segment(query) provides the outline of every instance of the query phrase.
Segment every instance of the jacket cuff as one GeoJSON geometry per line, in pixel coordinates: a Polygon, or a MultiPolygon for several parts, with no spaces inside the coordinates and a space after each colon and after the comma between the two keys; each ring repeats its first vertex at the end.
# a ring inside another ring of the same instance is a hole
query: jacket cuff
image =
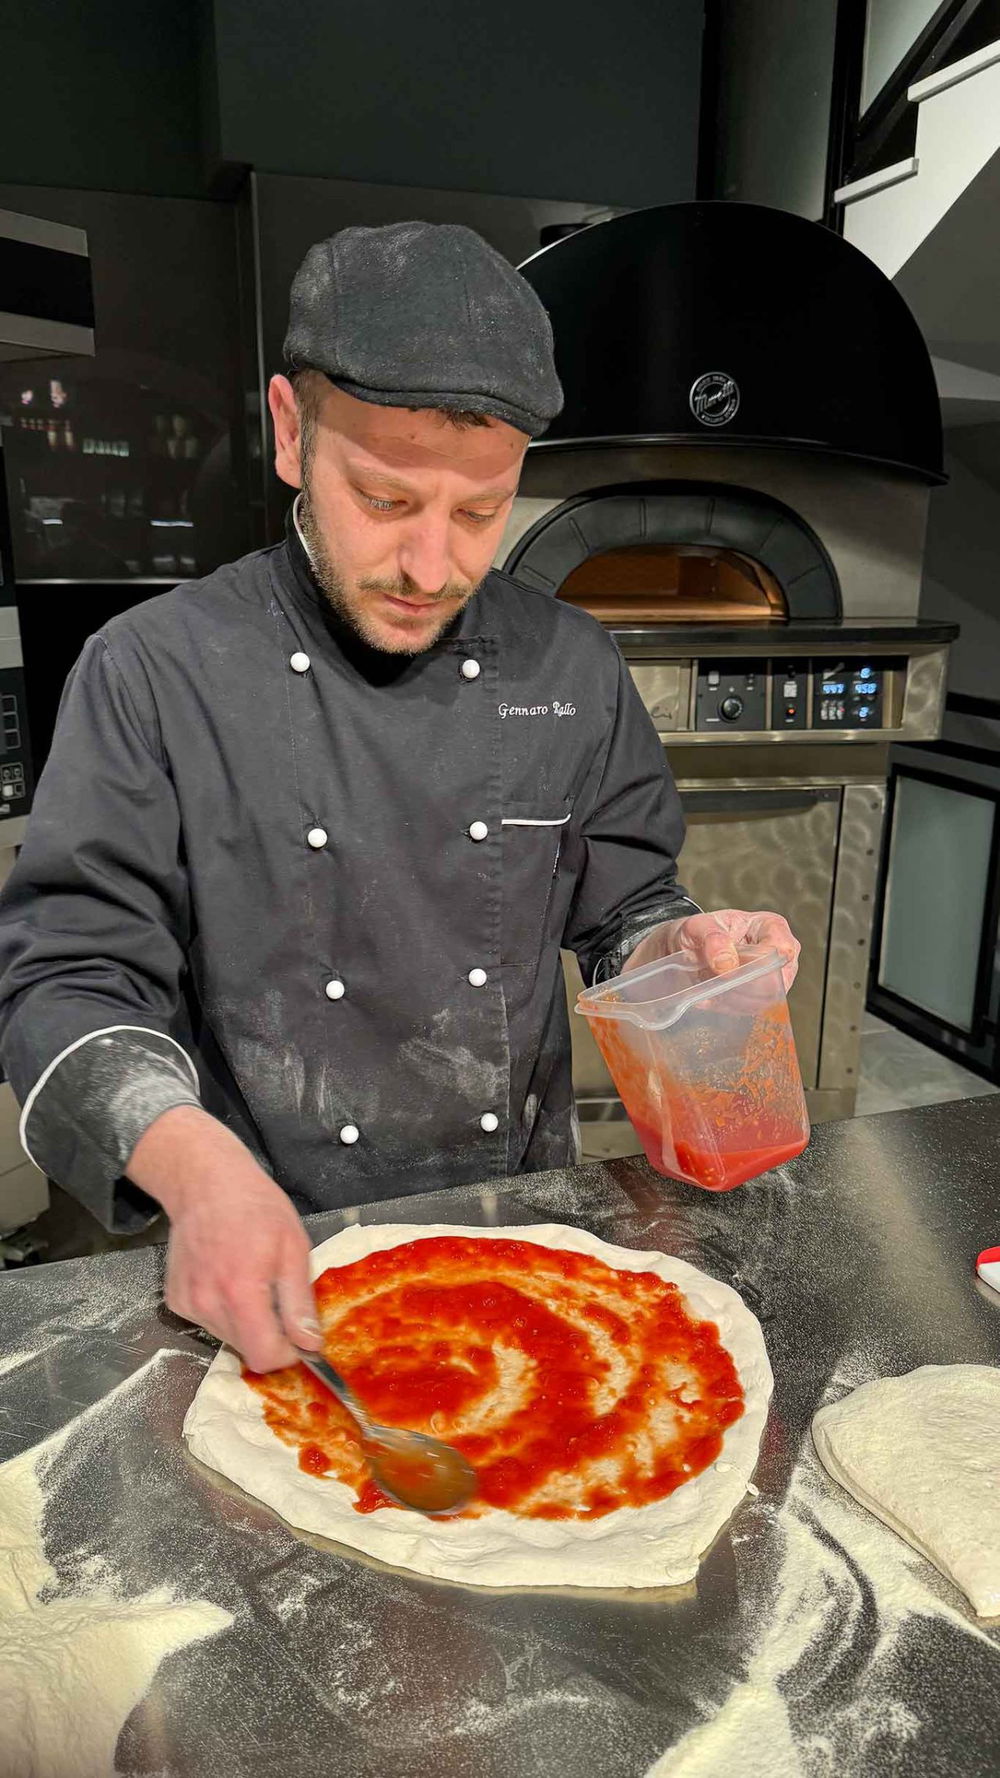
{"type": "Polygon", "coordinates": [[[629,957],[643,939],[660,924],[703,912],[701,908],[688,897],[680,897],[655,908],[646,910],[623,923],[614,946],[598,959],[592,978],[592,986],[621,974],[629,957]]]}
{"type": "Polygon", "coordinates": [[[163,1112],[178,1105],[201,1105],[196,1069],[188,1054],[167,1035],[143,1028],[113,1027],[88,1034],[52,1061],[25,1099],[20,1128],[22,1145],[32,1162],[80,1201],[112,1233],[132,1233],[147,1225],[159,1212],[159,1205],[122,1175],[138,1139],[163,1112]]]}

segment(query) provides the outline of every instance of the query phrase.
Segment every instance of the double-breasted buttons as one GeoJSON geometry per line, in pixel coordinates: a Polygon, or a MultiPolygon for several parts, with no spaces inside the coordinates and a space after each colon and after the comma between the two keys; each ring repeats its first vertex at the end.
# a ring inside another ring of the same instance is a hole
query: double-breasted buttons
{"type": "Polygon", "coordinates": [[[326,997],[332,1001],[339,1001],[345,994],[346,990],[344,982],[338,978],[332,978],[326,982],[324,990],[326,997]]]}
{"type": "Polygon", "coordinates": [[[322,849],[328,844],[328,834],[326,830],[318,826],[309,830],[306,837],[308,845],[314,849],[322,849]]]}
{"type": "Polygon", "coordinates": [[[360,1132],[358,1128],[352,1124],[346,1124],[339,1130],[339,1139],[342,1144],[349,1146],[354,1144],[359,1140],[360,1132]]]}
{"type": "Polygon", "coordinates": [[[484,840],[488,837],[489,829],[487,823],[481,820],[477,820],[472,822],[468,830],[470,838],[474,841],[479,842],[484,840]]]}
{"type": "Polygon", "coordinates": [[[289,664],[293,671],[299,674],[303,674],[309,670],[311,665],[310,657],[304,651],[297,651],[292,653],[289,660],[289,664]]]}
{"type": "Polygon", "coordinates": [[[475,680],[480,674],[481,670],[480,663],[476,660],[472,658],[468,658],[461,663],[461,673],[464,678],[470,681],[475,680]]]}
{"type": "Polygon", "coordinates": [[[469,971],[467,979],[473,987],[480,987],[486,984],[487,980],[487,972],[479,966],[469,971]]]}
{"type": "Polygon", "coordinates": [[[480,1126],[485,1133],[493,1133],[499,1128],[499,1118],[494,1112],[485,1112],[480,1119],[480,1126]]]}

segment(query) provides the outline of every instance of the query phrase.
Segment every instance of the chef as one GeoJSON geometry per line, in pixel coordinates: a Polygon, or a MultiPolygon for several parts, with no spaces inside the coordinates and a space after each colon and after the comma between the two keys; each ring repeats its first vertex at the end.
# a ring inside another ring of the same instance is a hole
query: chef
{"type": "Polygon", "coordinates": [[[716,970],[733,966],[738,942],[776,944],[793,974],[798,945],[778,915],[700,912],[676,882],[683,818],[663,750],[612,639],[590,616],[493,570],[527,446],[561,409],[549,321],[527,282],[467,228],[412,223],[344,231],[310,249],[292,287],[285,370],[269,386],[278,475],[297,491],[283,541],[127,611],[90,639],[69,681],[24,846],[0,902],[0,1061],[22,1105],[22,1140],[31,1158],[114,1231],[137,1230],[162,1206],[171,1221],[165,1300],[233,1344],[258,1371],[291,1362],[290,1342],[317,1344],[301,1213],[572,1163],[578,1153],[559,946],[574,949],[588,982],[675,950],[694,952],[716,970]]]}

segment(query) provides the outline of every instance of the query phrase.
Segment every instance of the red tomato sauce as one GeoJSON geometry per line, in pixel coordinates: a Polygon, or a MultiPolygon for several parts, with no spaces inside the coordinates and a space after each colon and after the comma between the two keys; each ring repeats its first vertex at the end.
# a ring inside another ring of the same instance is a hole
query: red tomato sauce
{"type": "Polygon", "coordinates": [[[593,1031],[647,1158],[656,1171],[714,1191],[730,1190],[803,1152],[810,1135],[787,1007],[783,1003],[755,1017],[740,1065],[725,1086],[712,1085],[713,1057],[710,1047],[704,1055],[694,1050],[690,1075],[673,1071],[652,1044],[647,1048],[615,1023],[594,1020],[593,1031]]]}
{"type": "MultiPolygon", "coordinates": [[[[803,1151],[808,1139],[798,1135],[794,1140],[772,1140],[770,1144],[754,1147],[745,1142],[733,1147],[707,1147],[675,1135],[674,1142],[678,1172],[684,1179],[713,1192],[730,1190],[788,1161],[803,1151]]],[[[633,1127],[647,1157],[656,1170],[664,1172],[664,1145],[662,1132],[633,1120],[633,1127]]]]}
{"type": "MultiPolygon", "coordinates": [[[[694,1318],[678,1288],[647,1272],[621,1272],[587,1256],[505,1238],[455,1237],[416,1240],[327,1271],[317,1282],[316,1295],[326,1350],[375,1421],[425,1432],[455,1445],[477,1469],[478,1494],[467,1515],[498,1507],[536,1519],[588,1519],[662,1499],[710,1465],[720,1455],[724,1431],[743,1414],[743,1395],[736,1369],[714,1323],[694,1318]]],[[[263,1397],[265,1419],[277,1435],[298,1450],[300,1467],[315,1476],[330,1475],[355,1489],[357,1511],[390,1505],[370,1480],[351,1417],[302,1366],[264,1375],[244,1371],[245,1380],[263,1397]]]]}

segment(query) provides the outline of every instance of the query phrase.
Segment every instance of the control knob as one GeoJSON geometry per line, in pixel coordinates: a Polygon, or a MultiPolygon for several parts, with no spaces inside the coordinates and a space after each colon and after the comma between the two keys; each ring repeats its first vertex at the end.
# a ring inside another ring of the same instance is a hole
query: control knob
{"type": "Polygon", "coordinates": [[[728,722],[736,722],[742,714],[744,707],[743,702],[738,696],[730,695],[722,700],[719,707],[721,717],[728,722]]]}

